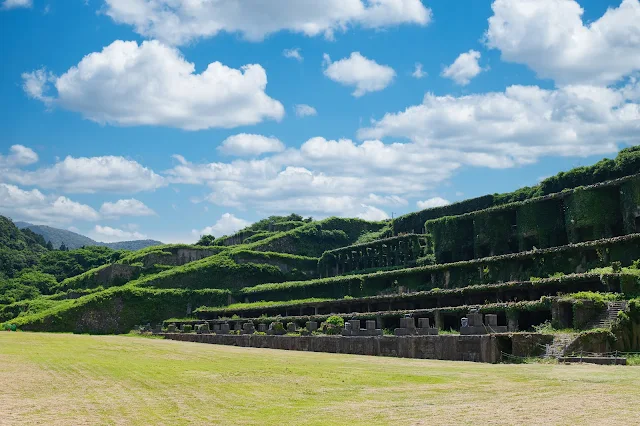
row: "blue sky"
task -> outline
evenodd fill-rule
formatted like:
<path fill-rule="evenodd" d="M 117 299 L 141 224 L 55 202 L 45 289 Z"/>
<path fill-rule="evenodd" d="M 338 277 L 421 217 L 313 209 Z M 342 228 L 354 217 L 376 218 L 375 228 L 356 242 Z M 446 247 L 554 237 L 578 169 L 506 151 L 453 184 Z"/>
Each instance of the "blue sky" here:
<path fill-rule="evenodd" d="M 268 215 L 295 213 L 320 218 L 334 215 L 380 219 L 489 193 L 511 191 L 561 171 L 616 155 L 617 149 L 640 143 L 640 1 L 508 0 L 482 1 L 408 0 L 212 0 L 0 0 L 0 40 L 3 56 L 0 80 L 0 215 L 74 230 L 103 241 L 152 238 L 167 242 L 193 242 L 202 232 L 221 236 Z"/>

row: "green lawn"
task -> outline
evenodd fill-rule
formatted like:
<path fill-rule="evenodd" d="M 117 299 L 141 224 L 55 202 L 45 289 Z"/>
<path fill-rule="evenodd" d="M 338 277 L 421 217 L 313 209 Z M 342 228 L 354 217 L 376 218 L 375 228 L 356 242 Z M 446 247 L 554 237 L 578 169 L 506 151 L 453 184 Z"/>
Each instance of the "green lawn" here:
<path fill-rule="evenodd" d="M 0 332 L 0 424 L 44 424 L 48 425 L 111 424 L 169 425 L 180 424 L 330 425 L 337 424 L 476 424 L 640 424 L 640 368 L 580 365 L 497 365 L 253 349 L 121 336 L 99 336 Z"/>

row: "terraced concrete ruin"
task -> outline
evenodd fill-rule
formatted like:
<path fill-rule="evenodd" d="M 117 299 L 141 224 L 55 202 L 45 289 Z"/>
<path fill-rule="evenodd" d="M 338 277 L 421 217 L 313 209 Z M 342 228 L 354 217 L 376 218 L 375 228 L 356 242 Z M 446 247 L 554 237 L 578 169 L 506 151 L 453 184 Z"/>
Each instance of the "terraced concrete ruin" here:
<path fill-rule="evenodd" d="M 242 289 L 234 295 L 235 305 L 196 309 L 194 320 L 168 321 L 173 327 L 191 326 L 198 330 L 195 335 L 168 333 L 168 338 L 245 346 L 284 348 L 288 349 L 496 362 L 504 355 L 513 355 L 514 340 L 528 339 L 541 342 L 525 350 L 517 349 L 518 356 L 534 355 L 553 346 L 554 336 L 534 332 L 547 323 L 559 329 L 583 330 L 609 328 L 617 323 L 618 313 L 628 308 L 625 301 L 608 301 L 604 303 L 570 296 L 586 292 L 632 296 L 638 291 L 638 274 L 628 269 L 640 255 L 640 176 L 635 175 L 580 188 L 456 215 L 427 219 L 419 233 L 403 234 L 325 251 L 318 261 L 318 280 L 259 285 Z M 611 350 L 614 346 L 604 335 L 590 340 L 575 335 L 565 346 L 588 352 L 595 349 Z M 327 337 L 318 332 L 329 319 L 338 316 L 346 322 L 340 337 Z M 283 330 L 313 329 L 316 336 L 301 337 L 269 335 L 274 326 Z M 254 337 L 232 334 L 248 325 L 259 334 Z M 360 328 L 360 321 L 368 323 L 366 328 Z M 383 335 L 383 329 L 395 335 Z M 455 334 L 438 335 L 442 331 Z M 399 231 L 394 221 L 393 230 Z"/>

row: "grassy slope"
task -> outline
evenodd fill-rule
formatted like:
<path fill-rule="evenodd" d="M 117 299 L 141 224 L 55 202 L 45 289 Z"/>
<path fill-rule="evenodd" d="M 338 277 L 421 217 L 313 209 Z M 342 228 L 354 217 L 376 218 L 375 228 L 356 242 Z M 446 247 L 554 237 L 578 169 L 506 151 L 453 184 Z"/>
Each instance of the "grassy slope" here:
<path fill-rule="evenodd" d="M 581 365 L 497 365 L 252 349 L 116 336 L 95 336 L 60 334 L 2 333 L 0 338 L 0 375 L 2 424 L 172 424 L 253 424 L 257 425 L 396 424 L 636 424 L 640 422 L 638 383 L 640 379 L 640 368 Z"/>

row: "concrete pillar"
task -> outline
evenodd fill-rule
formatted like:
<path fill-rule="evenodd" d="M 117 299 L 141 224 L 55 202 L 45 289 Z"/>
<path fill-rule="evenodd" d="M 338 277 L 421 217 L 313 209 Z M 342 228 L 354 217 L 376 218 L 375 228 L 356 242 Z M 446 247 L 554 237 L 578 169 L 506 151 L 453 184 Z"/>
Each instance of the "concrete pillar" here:
<path fill-rule="evenodd" d="M 442 313 L 443 312 L 437 311 L 434 313 L 435 321 L 435 327 L 438 329 L 442 330 L 444 327 L 444 317 Z"/>
<path fill-rule="evenodd" d="M 519 330 L 519 326 L 518 322 L 519 318 L 519 313 L 517 312 L 507 312 L 508 331 L 511 332 L 515 332 Z"/>

